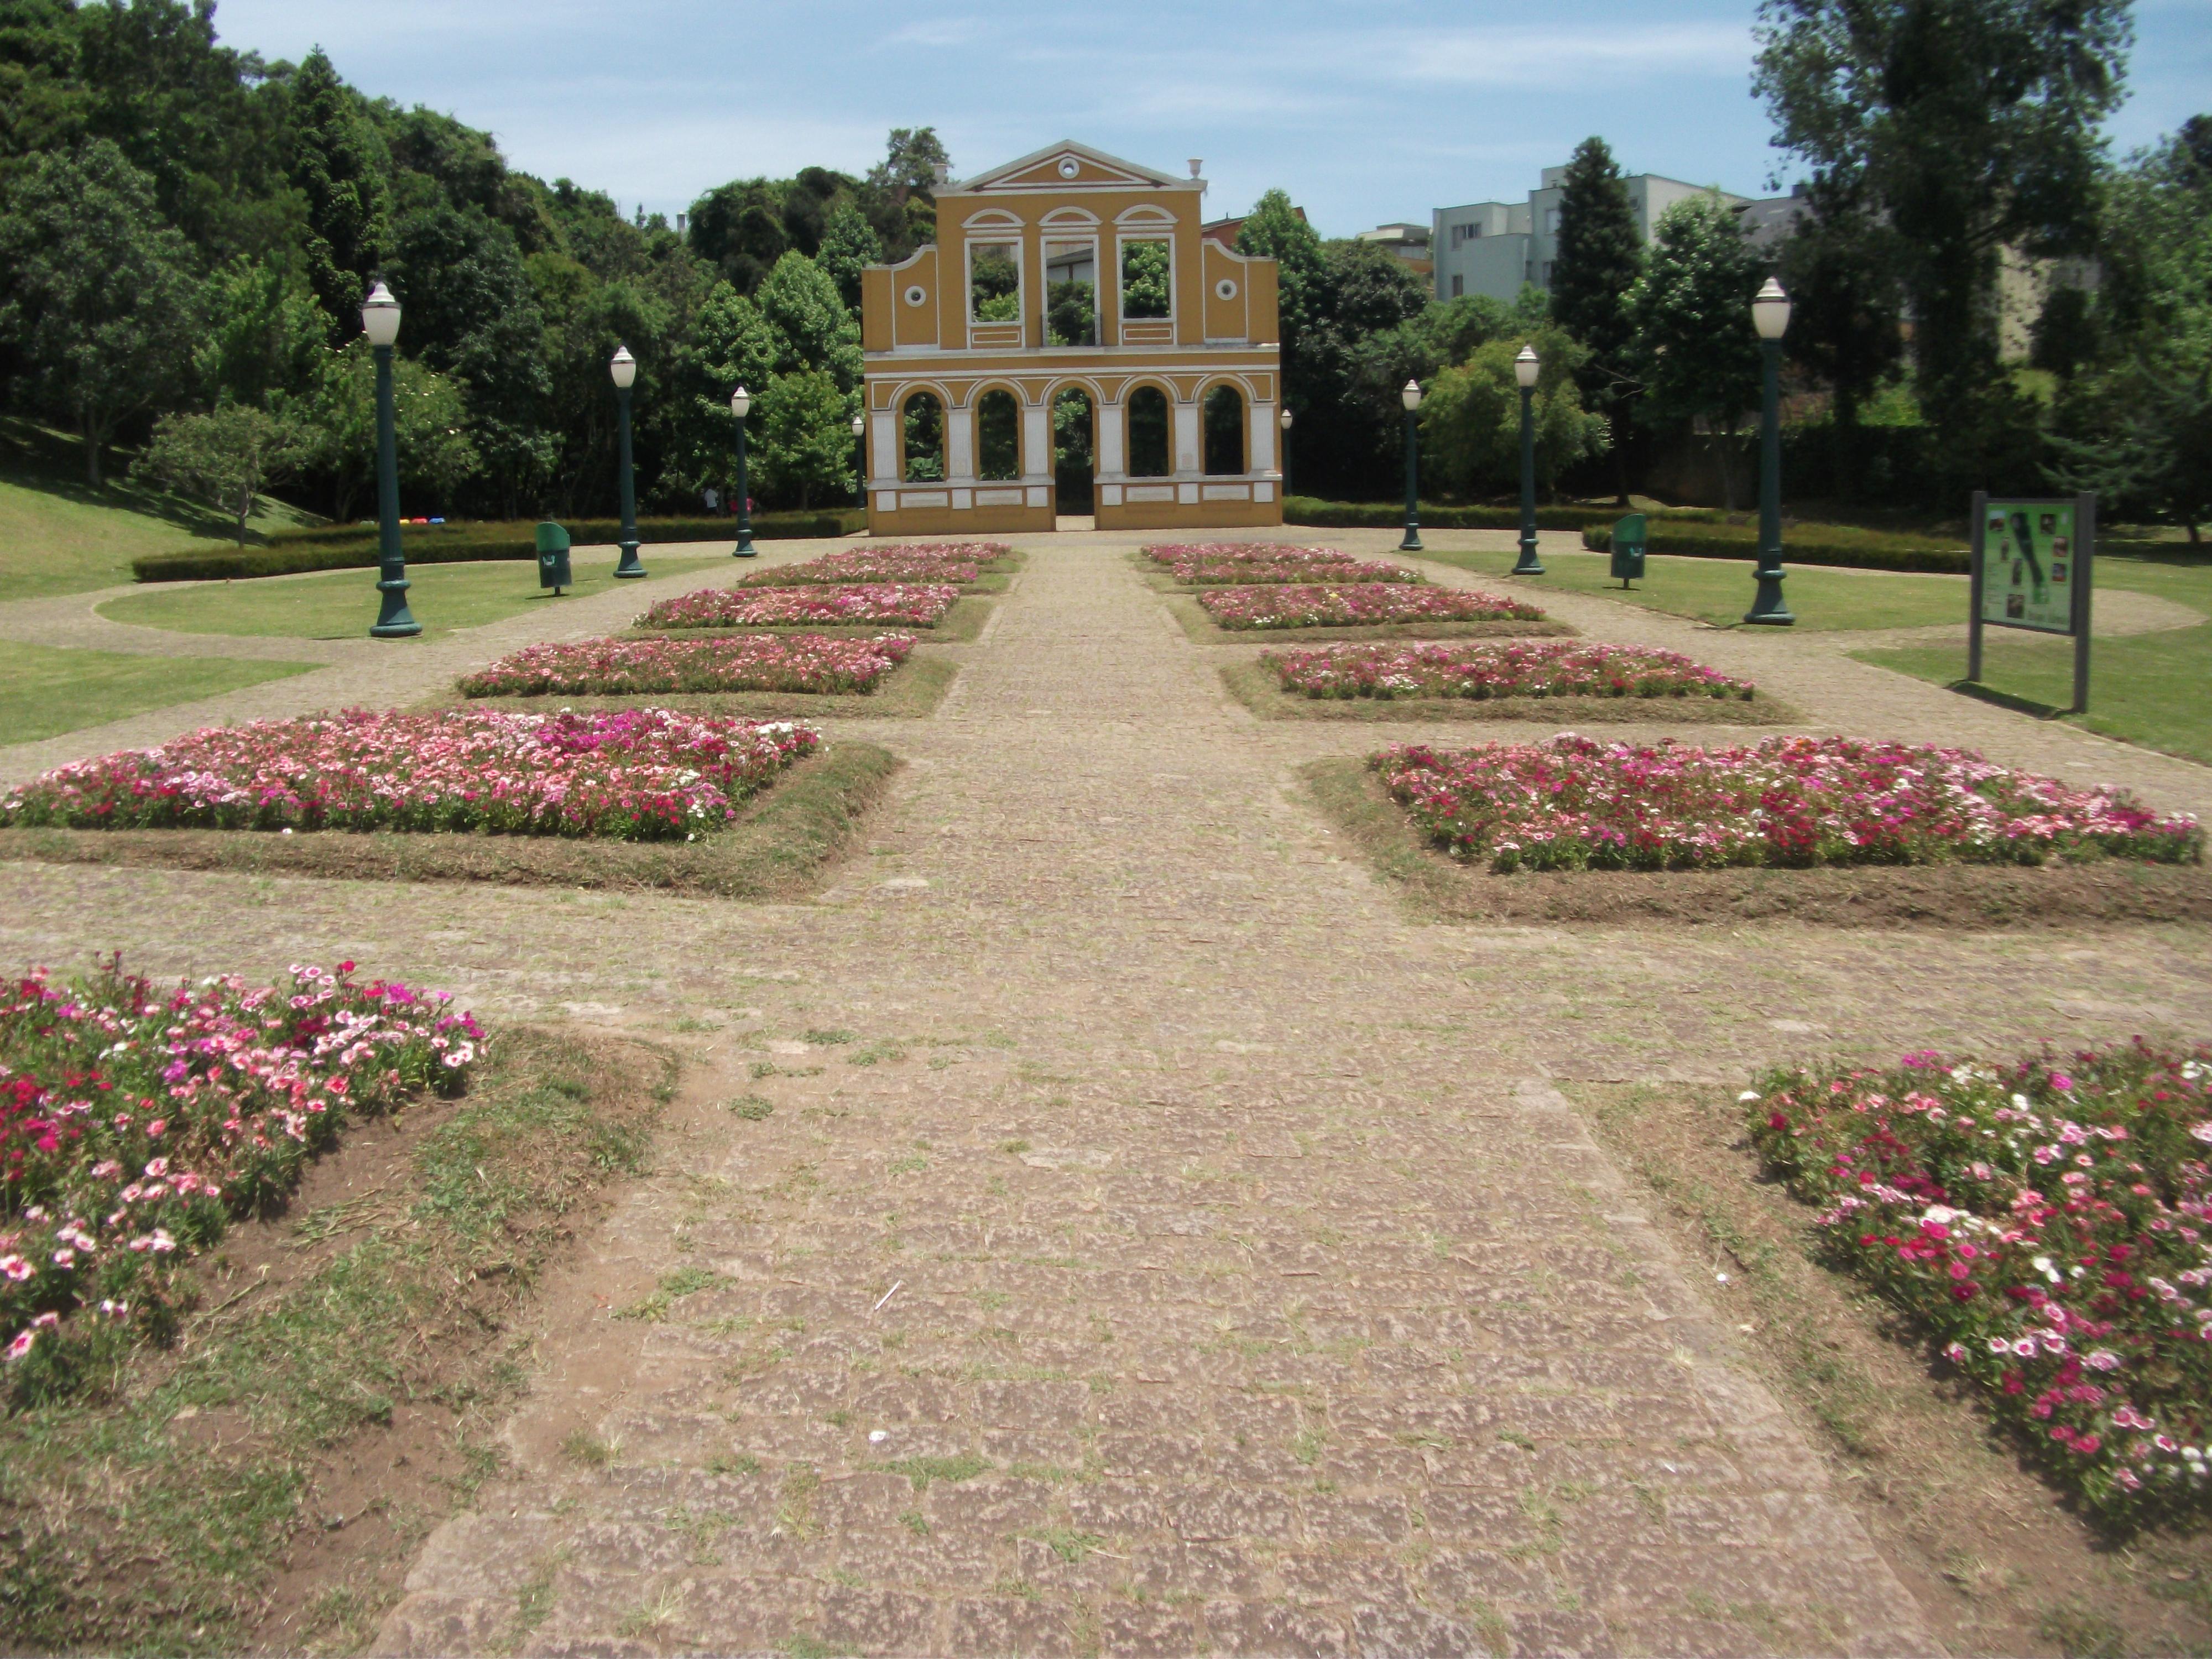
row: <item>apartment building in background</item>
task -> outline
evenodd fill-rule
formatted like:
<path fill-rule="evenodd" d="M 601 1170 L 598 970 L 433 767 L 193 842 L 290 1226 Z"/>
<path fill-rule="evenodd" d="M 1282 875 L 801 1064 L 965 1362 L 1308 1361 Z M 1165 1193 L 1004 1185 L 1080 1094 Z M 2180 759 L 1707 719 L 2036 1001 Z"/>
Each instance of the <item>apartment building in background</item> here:
<path fill-rule="evenodd" d="M 1489 202 L 1434 210 L 1426 254 L 1432 266 L 1437 298 L 1443 301 L 1477 293 L 1510 302 L 1526 283 L 1547 289 L 1551 285 L 1566 166 L 1544 168 L 1540 185 L 1522 203 Z M 1640 237 L 1648 246 L 1657 221 L 1668 207 L 1711 188 L 1647 173 L 1623 179 Z M 1721 199 L 1742 215 L 1754 241 L 1765 245 L 1785 238 L 1806 208 L 1799 196 L 1751 199 L 1722 191 Z"/>

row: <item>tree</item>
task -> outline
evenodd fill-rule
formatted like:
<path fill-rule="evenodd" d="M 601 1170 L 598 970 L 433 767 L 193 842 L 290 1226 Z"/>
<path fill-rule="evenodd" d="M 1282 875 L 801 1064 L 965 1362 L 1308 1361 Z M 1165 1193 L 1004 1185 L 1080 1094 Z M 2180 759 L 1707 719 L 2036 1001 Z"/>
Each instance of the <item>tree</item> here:
<path fill-rule="evenodd" d="M 1658 222 L 1645 270 L 1630 295 L 1629 309 L 1635 330 L 1634 363 L 1644 387 L 1641 410 L 1654 424 L 1686 425 L 1701 420 L 1732 438 L 1745 411 L 1760 401 L 1761 359 L 1750 305 L 1764 277 L 1761 264 L 1734 211 L 1715 192 L 1686 198 L 1669 207 Z M 1726 502 L 1734 510 L 1735 496 L 1729 443 L 1718 446 Z"/>
<path fill-rule="evenodd" d="M 775 377 L 755 403 L 748 422 L 750 453 L 761 493 L 796 497 L 799 507 L 806 508 L 816 489 L 843 490 L 851 479 L 855 451 L 849 424 L 858 401 L 823 369 L 806 369 Z"/>
<path fill-rule="evenodd" d="M 917 246 L 933 241 L 935 228 L 934 185 L 940 168 L 950 173 L 950 156 L 932 126 L 915 129 L 895 128 L 888 135 L 885 160 L 871 171 L 866 182 L 882 204 L 876 222 L 890 260 L 902 259 Z"/>
<path fill-rule="evenodd" d="M 1641 237 L 1619 167 L 1604 140 L 1593 135 L 1577 146 L 1564 177 L 1550 295 L 1551 314 L 1585 352 L 1578 383 L 1584 402 L 1624 428 L 1636 385 L 1628 360 L 1634 334 L 1626 299 L 1644 264 Z M 1626 450 L 1615 445 L 1616 491 L 1620 506 L 1628 505 Z"/>
<path fill-rule="evenodd" d="M 360 111 L 358 95 L 339 78 L 329 58 L 318 47 L 304 60 L 292 82 L 292 183 L 306 199 L 307 229 L 304 246 L 309 283 L 330 319 L 334 338 L 344 339 L 358 330 L 358 309 L 388 240 L 388 157 L 374 128 Z"/>
<path fill-rule="evenodd" d="M 794 251 L 781 258 L 753 297 L 774 343 L 773 373 L 783 375 L 816 369 L 828 373 L 842 392 L 857 387 L 864 368 L 859 329 L 830 278 L 816 262 Z"/>
<path fill-rule="evenodd" d="M 210 402 L 230 401 L 263 405 L 272 393 L 301 392 L 312 384 L 325 337 L 326 320 L 305 281 L 289 263 L 276 260 L 255 261 L 240 255 L 211 273 L 203 286 L 200 307 L 206 328 L 194 360 L 202 393 Z"/>
<path fill-rule="evenodd" d="M 324 352 L 313 392 L 299 413 L 310 434 L 305 455 L 332 483 L 334 518 L 349 520 L 355 502 L 375 475 L 377 449 L 374 357 L 365 339 L 358 336 L 344 348 Z M 465 428 L 467 412 L 459 390 L 451 380 L 410 359 L 397 356 L 394 365 L 395 424 L 401 486 L 407 492 L 426 494 L 443 506 L 482 465 Z"/>
<path fill-rule="evenodd" d="M 226 402 L 211 412 L 169 414 L 157 422 L 150 441 L 132 469 L 134 476 L 147 476 L 180 493 L 204 501 L 234 516 L 237 544 L 243 547 L 248 523 L 261 492 L 289 479 L 313 453 L 316 435 L 287 412 Z"/>
<path fill-rule="evenodd" d="M 71 421 L 82 440 L 88 480 L 95 489 L 102 483 L 102 454 L 122 421 L 157 407 L 181 386 L 197 324 L 198 291 L 190 274 L 191 252 L 182 235 L 161 221 L 150 181 L 109 141 L 99 138 L 73 154 L 33 158 L 0 208 L 0 267 L 6 286 L 0 305 L 0 337 L 12 341 L 29 365 L 41 401 Z"/>
<path fill-rule="evenodd" d="M 1793 303 L 1784 349 L 1793 365 L 1829 389 L 1832 471 L 1838 495 L 1850 496 L 1857 479 L 1861 409 L 1895 371 L 1905 353 L 1894 237 L 1833 182 L 1816 185 L 1810 192 L 1810 210 L 1780 249 L 1778 276 Z"/>
<path fill-rule="evenodd" d="M 1309 464 L 1317 451 L 1316 440 L 1310 434 L 1316 404 L 1305 350 L 1309 325 L 1321 307 L 1324 261 L 1322 240 L 1285 191 L 1278 188 L 1263 192 L 1239 228 L 1236 248 L 1245 256 L 1275 259 L 1278 268 L 1279 329 L 1284 404 L 1293 411 L 1296 422 L 1285 445 L 1293 457 L 1293 476 L 1304 489 L 1312 492 Z"/>
<path fill-rule="evenodd" d="M 827 219 L 816 261 L 836 288 L 848 311 L 857 319 L 861 310 L 861 272 L 866 267 L 884 262 L 884 246 L 876 230 L 857 207 L 848 202 L 838 204 Z"/>
<path fill-rule="evenodd" d="M 1503 494 L 1516 487 L 1521 469 L 1519 391 L 1514 362 L 1523 344 L 1534 345 L 1542 363 L 1532 404 L 1537 483 L 1547 493 L 1569 468 L 1604 453 L 1608 442 L 1607 422 L 1582 407 L 1576 379 L 1586 350 L 1556 325 L 1487 341 L 1464 364 L 1438 373 L 1419 412 L 1425 453 L 1433 477 L 1452 491 L 1468 495 Z"/>
<path fill-rule="evenodd" d="M 1997 283 L 2003 249 L 2039 255 L 2086 251 L 2094 218 L 2103 118 L 2118 102 L 2130 28 L 2125 0 L 1762 0 L 1756 82 L 1779 128 L 1776 143 L 1811 164 L 1815 183 L 1858 204 L 1894 234 L 1889 243 L 1914 322 L 1912 348 L 1922 400 L 1953 450 L 2003 444 L 2008 389 L 1998 368 Z"/>

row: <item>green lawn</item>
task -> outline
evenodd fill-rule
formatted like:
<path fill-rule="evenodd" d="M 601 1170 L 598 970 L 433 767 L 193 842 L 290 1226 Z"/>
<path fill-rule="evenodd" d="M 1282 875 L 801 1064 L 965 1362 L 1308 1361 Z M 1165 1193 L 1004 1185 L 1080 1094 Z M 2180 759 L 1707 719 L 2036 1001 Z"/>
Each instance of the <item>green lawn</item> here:
<path fill-rule="evenodd" d="M 2212 700 L 2206 696 L 2208 677 L 2212 677 L 2212 623 L 2191 628 L 2095 640 L 2092 655 L 2088 714 L 2067 718 L 2089 730 L 2202 762 L 2212 763 Z M 2073 641 L 2008 629 L 1986 629 L 1983 685 L 1988 690 L 2052 713 L 2071 707 Z M 2124 588 L 2159 595 L 2212 615 L 2212 558 L 2191 561 L 2175 547 L 2122 543 L 2120 550 L 2100 555 L 2097 563 L 2099 588 Z M 1964 684 L 1966 647 L 1961 642 L 1852 653 L 1861 660 L 1940 684 Z"/>
<path fill-rule="evenodd" d="M 102 603 L 99 611 L 113 621 L 189 633 L 322 639 L 363 637 L 379 611 L 374 569 L 366 568 L 299 577 L 263 578 L 233 582 L 158 586 Z M 489 623 L 539 607 L 552 607 L 618 586 L 639 592 L 641 611 L 648 601 L 652 580 L 614 582 L 615 551 L 577 552 L 573 562 L 577 584 L 559 599 L 538 587 L 536 562 L 524 559 L 409 567 L 409 605 L 428 637 Z M 653 578 L 733 562 L 726 556 L 656 557 L 648 548 L 643 558 Z"/>
<path fill-rule="evenodd" d="M 167 658 L 10 642 L 0 653 L 0 744 L 30 742 L 179 703 L 313 671 L 318 664 L 209 658 Z"/>
<path fill-rule="evenodd" d="M 184 550 L 230 539 L 228 522 L 210 510 L 143 487 L 112 480 L 97 492 L 84 483 L 76 442 L 16 418 L 0 418 L 0 593 L 9 599 L 40 598 L 131 582 L 131 560 L 143 554 Z M 264 532 L 310 520 L 281 503 L 264 501 L 252 521 L 252 529 Z M 119 477 L 128 457 L 111 454 L 108 465 Z"/>
<path fill-rule="evenodd" d="M 1510 578 L 1515 551 L 1428 551 L 1424 557 L 1511 584 L 1500 591 L 1534 593 L 1547 587 L 1616 599 L 1623 602 L 1720 626 L 1738 626 L 1755 592 L 1752 562 L 1653 555 L 1647 562 L 1647 576 L 1627 592 L 1609 575 L 1609 556 L 1581 551 L 1541 554 L 1547 574 L 1542 577 Z M 1967 580 L 1962 577 L 1786 565 L 1785 597 L 1802 629 L 1826 631 L 1913 627 L 1961 621 L 1966 615 Z"/>

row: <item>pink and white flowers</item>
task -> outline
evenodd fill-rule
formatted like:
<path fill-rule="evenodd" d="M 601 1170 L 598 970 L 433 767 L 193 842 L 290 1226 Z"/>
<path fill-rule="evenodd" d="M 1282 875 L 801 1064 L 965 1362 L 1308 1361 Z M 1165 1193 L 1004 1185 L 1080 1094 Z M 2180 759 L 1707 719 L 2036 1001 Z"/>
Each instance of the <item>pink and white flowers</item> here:
<path fill-rule="evenodd" d="M 1272 544 L 1200 544 L 1148 546 L 1144 554 L 1188 585 L 1265 585 L 1364 582 L 1421 583 L 1422 575 L 1411 567 L 1383 562 L 1358 560 L 1350 554 L 1326 547 L 1300 547 Z"/>
<path fill-rule="evenodd" d="M 1001 559 L 1012 550 L 1008 545 L 994 542 L 936 544 L 891 544 L 826 553 L 799 562 L 759 570 L 741 578 L 736 586 L 741 588 L 850 583 L 972 583 L 977 580 L 981 567 Z"/>
<path fill-rule="evenodd" d="M 207 729 L 153 749 L 127 750 L 57 769 L 0 798 L 0 823 L 97 829 L 164 827 L 264 830 L 447 831 L 683 840 L 722 829 L 743 801 L 822 741 L 806 726 L 641 708 L 597 714 L 515 714 L 477 710 L 420 714 L 362 711 Z"/>
<path fill-rule="evenodd" d="M 161 988 L 111 962 L 76 983 L 57 983 L 40 969 L 0 991 L 0 1336 L 9 1364 L 3 1389 L 24 1362 L 70 1339 L 69 1316 L 93 1306 L 112 1324 L 165 1321 L 173 1268 L 220 1236 L 226 1222 L 291 1190 L 308 1158 L 332 1144 L 344 1119 L 380 1113 L 422 1091 L 457 1092 L 483 1054 L 484 1035 L 472 1016 L 450 1009 L 450 998 L 388 981 L 354 982 L 350 962 L 329 970 L 295 965 L 287 983 L 253 988 L 234 975 Z"/>
<path fill-rule="evenodd" d="M 1344 584 L 1223 587 L 1200 592 L 1196 600 L 1221 628 L 1237 630 L 1365 625 L 1437 621 L 1540 620 L 1544 613 L 1533 605 L 1477 591 L 1389 582 L 1355 582 Z"/>
<path fill-rule="evenodd" d="M 1973 751 L 1838 738 L 1771 738 L 1754 745 L 1711 749 L 1666 741 L 1647 745 L 1599 742 L 1569 733 L 1536 744 L 1485 744 L 1456 751 L 1399 744 L 1369 761 L 1424 832 L 1462 858 L 1486 860 L 1492 869 L 1677 869 L 1753 865 L 2019 863 L 2104 854 L 2165 863 L 2200 859 L 2203 832 L 2192 817 L 2156 815 L 2122 790 L 2083 790 L 1992 763 Z"/>
<path fill-rule="evenodd" d="M 2126 1048 L 1998 1064 L 1909 1054 L 1897 1069 L 1777 1070 L 1742 1097 L 1756 1145 L 1801 1195 L 1822 1207 L 1819 1221 L 1834 1253 L 1920 1323 L 1951 1364 L 1983 1387 L 1991 1407 L 2031 1437 L 2057 1474 L 2100 1510 L 2124 1514 L 2212 1502 L 2206 1463 L 2212 1419 L 2212 1188 L 2205 1144 L 2212 1121 L 2212 1052 L 2160 1049 L 2138 1042 Z"/>
<path fill-rule="evenodd" d="M 1264 653 L 1260 659 L 1275 670 L 1283 690 L 1316 698 L 1459 697 L 1476 699 L 1558 696 L 1751 698 L 1753 683 L 1729 677 L 1676 653 L 1660 649 L 1579 641 L 1509 641 L 1406 644 L 1376 643 Z"/>
<path fill-rule="evenodd" d="M 541 644 L 526 647 L 460 680 L 459 688 L 466 696 L 605 695 L 761 690 L 828 694 L 870 692 L 911 653 L 915 641 L 911 635 L 888 634 L 866 640 L 799 634 L 702 639 L 610 639 Z"/>
<path fill-rule="evenodd" d="M 926 583 L 877 583 L 746 588 L 708 588 L 662 600 L 637 619 L 639 626 L 650 629 L 737 628 L 853 624 L 881 624 L 915 627 L 935 627 L 961 595 L 958 586 L 933 580 Z"/>

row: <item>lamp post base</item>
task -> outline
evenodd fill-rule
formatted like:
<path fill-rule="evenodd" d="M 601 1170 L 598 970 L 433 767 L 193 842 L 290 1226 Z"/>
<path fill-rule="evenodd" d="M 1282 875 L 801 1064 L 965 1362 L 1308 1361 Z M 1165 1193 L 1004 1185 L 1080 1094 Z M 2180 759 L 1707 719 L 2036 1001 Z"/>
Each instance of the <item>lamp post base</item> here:
<path fill-rule="evenodd" d="M 1510 573 L 1516 575 L 1542 575 L 1547 573 L 1538 556 L 1535 542 L 1533 538 L 1525 538 L 1521 541 L 1519 558 Z"/>
<path fill-rule="evenodd" d="M 1758 586 L 1753 607 L 1742 618 L 1746 624 L 1777 626 L 1792 626 L 1797 619 L 1788 608 L 1782 592 L 1784 573 L 1778 568 L 1759 570 L 1755 573 Z"/>
<path fill-rule="evenodd" d="M 412 585 L 406 579 L 380 580 L 375 586 L 383 596 L 378 620 L 368 631 L 372 638 L 400 638 L 418 636 L 422 631 L 422 624 L 413 617 L 404 598 L 404 592 Z"/>
<path fill-rule="evenodd" d="M 1417 552 L 1425 550 L 1419 537 L 1418 524 L 1409 520 L 1406 526 L 1403 538 L 1398 546 L 1399 551 Z"/>
<path fill-rule="evenodd" d="M 649 574 L 641 564 L 639 555 L 639 544 L 635 540 L 626 540 L 620 544 L 621 556 L 613 574 L 619 579 L 644 578 Z"/>
<path fill-rule="evenodd" d="M 738 558 L 750 558 L 757 556 L 757 550 L 752 546 L 749 537 L 741 538 L 733 551 L 732 556 Z"/>

